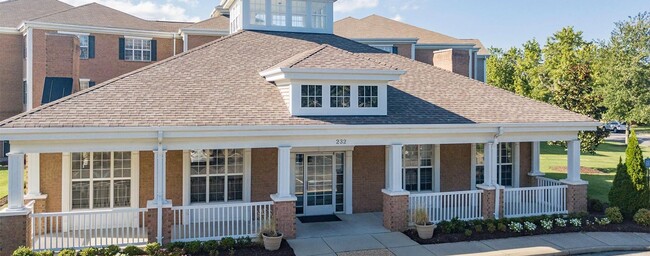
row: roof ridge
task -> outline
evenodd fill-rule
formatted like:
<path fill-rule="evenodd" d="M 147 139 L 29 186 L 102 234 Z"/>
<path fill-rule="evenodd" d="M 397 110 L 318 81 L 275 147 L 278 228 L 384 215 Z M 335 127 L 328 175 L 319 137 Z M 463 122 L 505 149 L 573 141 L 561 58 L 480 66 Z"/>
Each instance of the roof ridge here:
<path fill-rule="evenodd" d="M 320 45 L 316 47 L 302 52 L 301 54 L 304 53 L 309 53 L 307 52 L 314 51 L 304 56 L 306 57 L 301 58 L 293 63 L 290 64 L 289 68 L 293 67 L 301 63 L 307 59 L 322 51 L 331 45 L 325 44 L 320 44 Z"/>
<path fill-rule="evenodd" d="M 4 120 L 0 122 L 0 128 L 26 116 L 36 113 L 54 106 L 76 97 L 80 96 L 99 89 L 130 76 L 172 61 L 212 45 L 234 37 L 244 33 L 246 31 L 239 31 L 239 32 L 226 36 L 208 43 L 202 45 L 190 50 L 146 66 L 108 80 L 88 89 L 77 92 L 52 102 L 37 107 Z"/>
<path fill-rule="evenodd" d="M 406 26 L 414 28 L 421 30 L 424 30 L 425 32 L 438 34 L 441 35 L 457 40 L 463 40 L 449 35 L 438 32 L 428 29 L 417 26 L 407 23 L 388 18 L 377 14 L 372 14 L 368 16 L 363 18 L 364 19 L 372 17 L 376 17 L 379 18 L 400 24 Z"/>
<path fill-rule="evenodd" d="M 29 18 L 30 21 L 35 21 L 35 20 L 51 16 L 57 14 L 75 9 L 92 4 L 95 2 L 91 2 L 91 3 L 84 4 L 79 6 L 73 6 L 66 3 L 63 4 L 66 4 L 72 7 L 71 8 L 54 12 L 39 16 Z"/>
<path fill-rule="evenodd" d="M 40 19 L 44 18 L 58 14 L 65 12 L 74 10 L 79 9 L 83 7 L 87 7 L 93 5 L 102 6 L 100 7 L 111 9 L 109 10 L 115 11 L 142 21 L 149 22 L 154 22 L 154 20 L 150 20 L 144 19 L 128 13 L 96 2 L 93 2 L 89 3 L 78 6 L 72 8 L 49 14 L 35 18 L 32 18 L 32 20 Z"/>

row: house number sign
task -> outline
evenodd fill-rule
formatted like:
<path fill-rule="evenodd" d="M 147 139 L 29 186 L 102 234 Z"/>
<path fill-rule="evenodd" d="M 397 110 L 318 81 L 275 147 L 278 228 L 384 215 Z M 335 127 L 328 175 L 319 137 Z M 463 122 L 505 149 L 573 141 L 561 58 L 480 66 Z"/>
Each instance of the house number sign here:
<path fill-rule="evenodd" d="M 347 140 L 345 139 L 336 139 L 336 144 L 339 145 L 343 145 L 347 144 Z"/>

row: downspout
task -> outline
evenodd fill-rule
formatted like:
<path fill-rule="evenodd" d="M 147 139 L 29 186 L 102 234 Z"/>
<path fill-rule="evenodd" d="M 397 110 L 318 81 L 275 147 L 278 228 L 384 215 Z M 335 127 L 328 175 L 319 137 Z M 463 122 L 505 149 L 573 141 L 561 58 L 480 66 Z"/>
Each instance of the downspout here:
<path fill-rule="evenodd" d="M 164 174 L 162 171 L 164 167 L 163 165 L 164 161 L 163 154 L 163 148 L 162 144 L 163 138 L 163 131 L 158 131 L 158 139 L 157 150 L 158 158 L 157 156 L 159 176 L 156 182 L 158 182 L 158 191 L 156 191 L 157 195 L 157 242 L 162 245 L 163 239 L 163 233 L 162 229 L 163 221 L 163 210 L 162 212 L 163 204 L 163 198 L 164 194 L 163 191 L 163 187 L 165 179 Z"/>
<path fill-rule="evenodd" d="M 499 219 L 500 201 L 500 187 L 498 183 L 498 176 L 497 174 L 497 179 L 493 180 L 495 188 L 495 212 L 494 210 L 495 219 Z M 497 161 L 495 163 L 491 163 L 492 167 L 496 167 L 497 163 L 498 164 L 498 138 L 503 135 L 503 127 L 498 127 L 498 132 L 495 134 L 493 143 L 493 147 L 497 147 L 497 150 L 493 151 L 497 154 L 497 158 L 496 156 Z M 496 168 L 494 168 L 493 171 L 497 172 Z"/>

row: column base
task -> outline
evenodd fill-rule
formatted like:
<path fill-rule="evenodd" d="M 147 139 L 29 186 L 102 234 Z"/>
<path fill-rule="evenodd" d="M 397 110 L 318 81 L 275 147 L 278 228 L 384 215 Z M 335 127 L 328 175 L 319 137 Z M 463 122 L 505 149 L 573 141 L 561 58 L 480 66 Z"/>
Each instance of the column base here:
<path fill-rule="evenodd" d="M 274 201 L 272 208 L 273 215 L 272 216 L 275 222 L 277 231 L 283 234 L 284 238 L 291 239 L 296 237 L 296 201 L 295 200 L 291 201 Z"/>
<path fill-rule="evenodd" d="M 409 200 L 409 191 L 404 192 L 398 192 L 390 193 L 384 192 L 383 197 L 383 221 L 384 227 L 392 231 L 403 231 L 408 228 Z"/>
<path fill-rule="evenodd" d="M 158 203 L 153 200 L 149 200 L 147 203 L 147 207 L 148 209 L 145 215 L 145 220 L 147 232 L 148 240 L 149 243 L 158 242 Z M 162 240 L 162 244 L 166 244 L 171 242 L 171 236 L 173 221 L 173 217 L 172 204 L 171 200 L 165 200 L 161 207 L 162 217 Z"/>
<path fill-rule="evenodd" d="M 21 246 L 31 246 L 31 238 L 30 233 L 31 230 L 29 214 L 32 211 L 28 208 L 24 208 L 26 209 L 10 211 L 6 210 L 0 211 L 0 255 L 12 255 L 13 251 L 17 249 Z"/>
<path fill-rule="evenodd" d="M 567 195 L 566 193 L 567 198 L 566 202 L 567 206 L 567 211 L 570 213 L 580 213 L 588 211 L 587 186 L 587 181 L 582 181 L 584 182 L 578 184 L 574 184 L 564 183 L 568 185 L 567 190 Z"/>

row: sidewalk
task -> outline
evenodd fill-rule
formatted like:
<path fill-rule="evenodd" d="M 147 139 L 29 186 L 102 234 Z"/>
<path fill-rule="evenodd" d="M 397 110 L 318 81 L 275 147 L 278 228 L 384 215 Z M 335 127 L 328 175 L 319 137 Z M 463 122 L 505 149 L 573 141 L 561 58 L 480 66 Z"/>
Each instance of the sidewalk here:
<path fill-rule="evenodd" d="M 348 256 L 367 255 L 394 255 L 398 256 L 427 255 L 433 256 L 452 255 L 563 255 L 610 251 L 642 251 L 650 250 L 650 234 L 642 233 L 626 233 L 604 232 L 576 233 L 555 234 L 523 237 L 466 242 L 451 243 L 430 245 L 420 245 L 410 239 L 404 234 L 398 232 L 384 233 L 297 239 L 288 240 L 297 256 L 330 255 Z"/>

